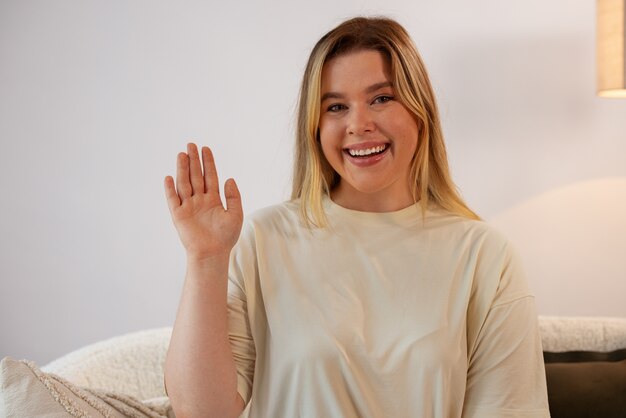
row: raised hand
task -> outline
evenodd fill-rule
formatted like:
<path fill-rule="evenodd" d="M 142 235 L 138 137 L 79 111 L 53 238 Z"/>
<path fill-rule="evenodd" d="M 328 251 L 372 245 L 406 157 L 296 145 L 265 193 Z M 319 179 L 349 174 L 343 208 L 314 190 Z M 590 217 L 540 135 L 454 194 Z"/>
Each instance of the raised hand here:
<path fill-rule="evenodd" d="M 190 143 L 187 147 L 187 153 L 179 153 L 177 159 L 176 188 L 172 176 L 167 176 L 164 181 L 166 198 L 173 221 L 189 259 L 194 260 L 201 260 L 228 255 L 237 241 L 242 227 L 243 213 L 240 194 L 234 179 L 228 179 L 225 184 L 224 191 L 227 206 L 225 210 L 220 197 L 218 178 L 212 151 L 207 147 L 202 147 L 202 165 L 196 144 Z"/>

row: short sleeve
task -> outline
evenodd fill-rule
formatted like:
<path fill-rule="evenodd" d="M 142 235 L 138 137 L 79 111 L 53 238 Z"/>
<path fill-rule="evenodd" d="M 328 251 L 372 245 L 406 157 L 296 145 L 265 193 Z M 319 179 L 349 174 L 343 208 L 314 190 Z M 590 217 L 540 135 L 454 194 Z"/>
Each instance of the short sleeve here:
<path fill-rule="evenodd" d="M 533 296 L 529 296 L 501 305 L 495 306 L 490 310 L 478 340 L 476 350 L 470 363 L 468 374 L 463 418 L 542 418 L 549 417 L 544 365 Z"/>
<path fill-rule="evenodd" d="M 254 253 L 254 244 L 252 231 L 245 228 L 231 254 L 229 269 L 228 292 L 228 316 L 229 338 L 237 372 L 237 390 L 247 405 L 251 397 L 255 365 L 256 353 L 250 322 L 248 299 L 246 295 L 246 282 L 253 280 L 256 270 L 256 259 Z"/>
<path fill-rule="evenodd" d="M 482 294 L 477 292 L 484 300 L 475 303 L 485 303 L 486 309 L 475 309 L 474 312 L 485 312 L 478 318 L 472 318 L 476 332 L 474 341 L 468 348 L 468 371 L 463 414 L 463 418 L 550 418 L 547 396 L 546 379 L 542 349 L 534 298 L 528 291 L 523 271 L 519 259 L 506 242 L 496 258 L 486 257 L 490 262 L 489 270 L 498 275 L 495 279 L 497 286 L 492 286 L 493 293 Z"/>

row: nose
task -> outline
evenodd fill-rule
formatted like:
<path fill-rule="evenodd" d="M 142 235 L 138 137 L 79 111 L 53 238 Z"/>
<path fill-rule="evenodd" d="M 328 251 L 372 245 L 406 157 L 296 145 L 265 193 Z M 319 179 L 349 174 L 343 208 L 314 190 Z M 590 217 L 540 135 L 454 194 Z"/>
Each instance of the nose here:
<path fill-rule="evenodd" d="M 347 130 L 348 134 L 353 135 L 361 135 L 375 131 L 375 125 L 374 121 L 372 117 L 371 110 L 366 106 L 353 106 L 350 110 L 348 123 L 347 126 Z"/>

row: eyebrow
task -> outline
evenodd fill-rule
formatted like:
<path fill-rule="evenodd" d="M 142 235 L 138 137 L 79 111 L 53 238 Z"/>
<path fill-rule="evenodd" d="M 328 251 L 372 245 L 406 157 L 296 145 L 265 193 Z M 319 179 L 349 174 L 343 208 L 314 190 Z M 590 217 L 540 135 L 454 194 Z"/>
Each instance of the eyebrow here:
<path fill-rule="evenodd" d="M 376 83 L 366 88 L 365 91 L 367 93 L 371 93 L 382 88 L 387 87 L 393 87 L 392 82 L 388 81 Z M 340 93 L 334 92 L 326 92 L 321 98 L 321 103 L 328 99 L 335 98 L 341 98 L 345 97 Z"/>

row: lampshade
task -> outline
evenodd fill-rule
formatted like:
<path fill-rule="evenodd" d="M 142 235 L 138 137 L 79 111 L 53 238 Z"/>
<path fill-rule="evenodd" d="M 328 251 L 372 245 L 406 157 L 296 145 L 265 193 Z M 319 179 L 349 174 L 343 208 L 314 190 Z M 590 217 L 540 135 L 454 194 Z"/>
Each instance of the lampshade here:
<path fill-rule="evenodd" d="M 626 62 L 625 58 L 626 40 L 625 22 L 626 18 L 626 0 L 597 0 L 597 81 L 598 95 L 604 97 L 621 97 L 626 98 Z"/>

